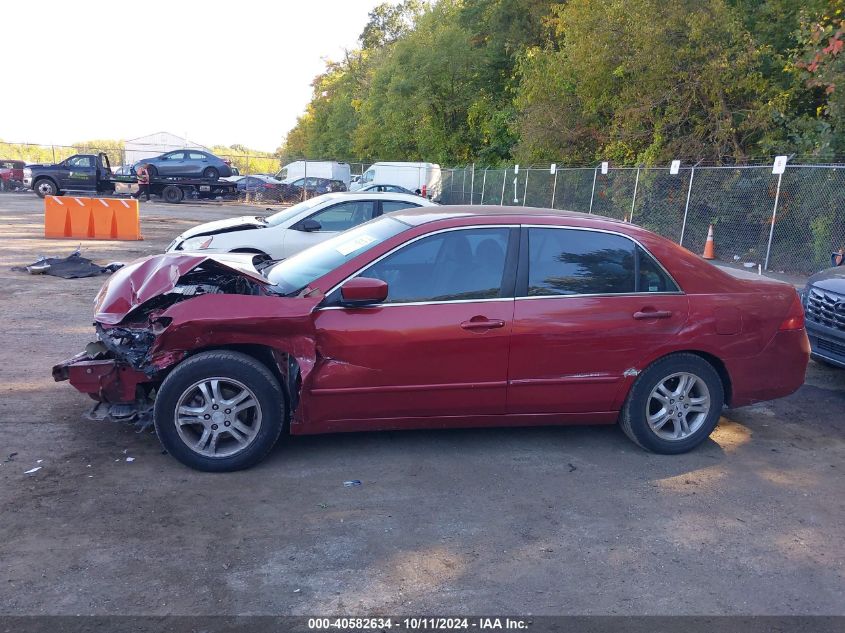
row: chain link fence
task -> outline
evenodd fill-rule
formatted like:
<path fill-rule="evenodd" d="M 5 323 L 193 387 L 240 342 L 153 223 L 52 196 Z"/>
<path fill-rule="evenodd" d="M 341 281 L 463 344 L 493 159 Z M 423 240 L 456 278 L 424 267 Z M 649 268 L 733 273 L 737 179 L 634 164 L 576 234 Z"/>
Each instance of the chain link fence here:
<path fill-rule="evenodd" d="M 723 260 L 779 272 L 809 274 L 829 266 L 831 253 L 845 246 L 845 166 L 823 165 L 788 165 L 782 175 L 772 174 L 772 165 L 762 166 L 680 168 L 675 174 L 668 168 L 609 168 L 604 174 L 600 168 L 537 168 L 477 169 L 472 166 L 442 169 L 442 203 L 529 206 L 589 213 L 632 222 L 668 238 L 697 253 L 703 252 L 709 225 L 714 225 L 717 256 Z"/>
<path fill-rule="evenodd" d="M 676 242 L 694 252 L 702 253 L 710 223 L 714 226 L 717 256 L 723 260 L 780 272 L 807 274 L 829 266 L 831 253 L 845 246 L 845 166 L 788 164 L 783 175 L 773 174 L 771 165 L 723 167 L 705 166 L 680 168 L 675 174 L 663 167 L 610 167 L 605 171 L 598 167 L 536 167 L 478 168 L 471 166 L 440 169 L 436 184 L 430 185 L 427 195 L 444 204 L 507 205 L 539 207 L 590 213 L 635 223 Z M 57 163 L 77 153 L 106 153 L 113 168 L 127 165 L 128 153 L 121 143 L 64 145 L 15 144 L 0 142 L 0 189 L 22 190 L 19 161 L 26 163 Z M 243 176 L 273 176 L 298 158 L 222 151 L 217 147 L 216 155 L 225 159 Z M 231 201 L 259 204 L 297 202 L 253 180 L 231 197 Z M 366 161 L 342 161 L 348 164 L 352 189 L 373 163 Z M 317 182 L 317 161 L 305 161 L 305 173 Z M 316 188 L 300 192 L 303 198 L 323 193 Z M 416 164 L 406 164 L 409 174 L 422 173 Z"/>

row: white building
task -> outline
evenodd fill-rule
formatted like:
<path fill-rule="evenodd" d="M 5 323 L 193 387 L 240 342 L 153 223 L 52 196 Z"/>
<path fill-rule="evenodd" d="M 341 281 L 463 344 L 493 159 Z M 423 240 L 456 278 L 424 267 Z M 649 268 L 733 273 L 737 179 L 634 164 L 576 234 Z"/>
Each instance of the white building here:
<path fill-rule="evenodd" d="M 165 132 L 160 132 L 125 141 L 125 163 L 130 165 L 144 159 L 158 156 L 169 151 L 185 148 L 193 148 L 211 152 L 208 148 L 193 142 L 185 138 Z"/>

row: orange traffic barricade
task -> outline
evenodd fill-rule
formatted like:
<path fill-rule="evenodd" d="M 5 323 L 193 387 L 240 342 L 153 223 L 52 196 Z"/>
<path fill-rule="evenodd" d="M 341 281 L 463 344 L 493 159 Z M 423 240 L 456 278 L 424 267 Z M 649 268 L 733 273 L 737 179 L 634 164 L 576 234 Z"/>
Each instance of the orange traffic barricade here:
<path fill-rule="evenodd" d="M 67 238 L 137 240 L 143 239 L 140 233 L 140 218 L 138 201 L 133 199 L 89 198 L 47 196 L 45 200 L 45 238 Z"/>

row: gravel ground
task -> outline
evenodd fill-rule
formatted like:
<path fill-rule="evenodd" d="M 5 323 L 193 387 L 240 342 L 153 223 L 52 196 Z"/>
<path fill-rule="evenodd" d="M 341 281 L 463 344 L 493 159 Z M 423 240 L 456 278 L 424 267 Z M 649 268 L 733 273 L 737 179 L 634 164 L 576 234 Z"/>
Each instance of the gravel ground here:
<path fill-rule="evenodd" d="M 103 279 L 65 280 L 10 271 L 11 266 L 73 251 L 79 241 L 42 239 L 43 206 L 33 194 L 2 194 L 0 202 L 0 404 L 0 614 L 323 614 L 327 613 L 698 614 L 845 614 L 843 568 L 845 372 L 811 363 L 805 386 L 790 398 L 725 412 L 713 437 L 693 453 L 672 457 L 652 455 L 635 448 L 615 426 L 378 433 L 292 438 L 280 444 L 266 461 L 249 471 L 215 476 L 191 471 L 163 453 L 154 435 L 125 426 L 81 420 L 90 400 L 50 377 L 50 365 L 76 353 L 91 339 L 92 300 Z M 262 207 L 142 204 L 143 242 L 84 241 L 83 254 L 102 264 L 160 251 L 180 230 L 200 221 L 263 211 Z M 348 479 L 361 479 L 360 488 L 343 487 Z"/>

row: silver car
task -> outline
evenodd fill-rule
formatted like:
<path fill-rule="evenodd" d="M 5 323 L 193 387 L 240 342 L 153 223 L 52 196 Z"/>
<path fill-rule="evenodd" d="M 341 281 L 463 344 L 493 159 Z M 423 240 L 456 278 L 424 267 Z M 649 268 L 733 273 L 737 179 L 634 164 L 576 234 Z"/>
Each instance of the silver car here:
<path fill-rule="evenodd" d="M 157 157 L 142 160 L 133 165 L 133 171 L 137 171 L 140 166 L 144 164 L 148 165 L 150 177 L 162 176 L 167 177 L 177 176 L 186 177 L 206 178 L 216 180 L 222 177 L 228 177 L 232 175 L 232 168 L 228 162 L 210 153 L 193 149 L 184 149 L 168 152 Z"/>

